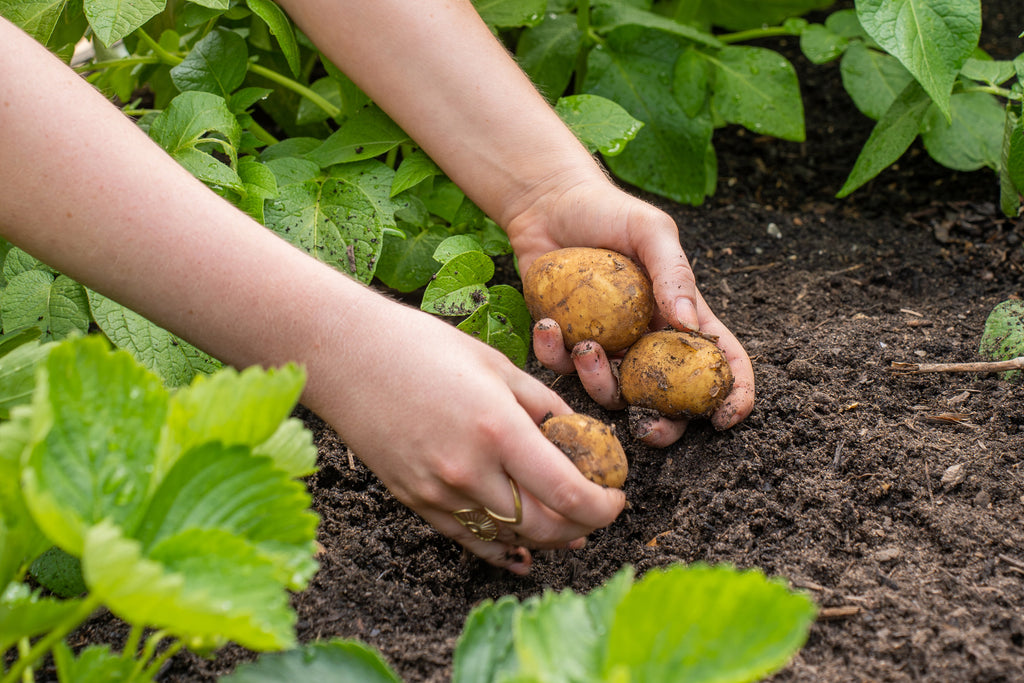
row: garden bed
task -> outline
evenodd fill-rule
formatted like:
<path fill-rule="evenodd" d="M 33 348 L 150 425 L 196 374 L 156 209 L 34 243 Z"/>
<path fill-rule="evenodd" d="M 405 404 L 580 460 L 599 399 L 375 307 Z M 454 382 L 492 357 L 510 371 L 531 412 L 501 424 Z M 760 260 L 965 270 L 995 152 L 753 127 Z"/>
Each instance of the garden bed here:
<path fill-rule="evenodd" d="M 846 200 L 833 199 L 873 124 L 854 109 L 840 86 L 836 65 L 812 66 L 791 49 L 786 52 L 800 72 L 807 114 L 808 142 L 786 143 L 730 128 L 716 134 L 721 176 L 719 191 L 702 208 L 679 206 L 651 198 L 674 215 L 706 299 L 747 348 L 754 363 L 758 395 L 755 411 L 744 423 L 724 433 L 697 422 L 674 447 L 655 451 L 629 440 L 623 414 L 605 412 L 584 395 L 575 377 L 558 378 L 534 363 L 529 371 L 557 389 L 575 409 L 617 424 L 632 463 L 625 489 L 630 506 L 612 526 L 593 534 L 582 551 L 538 552 L 532 574 L 520 579 L 466 555 L 398 502 L 320 421 L 304 413 L 320 449 L 320 471 L 309 480 L 321 526 L 321 569 L 306 592 L 294 597 L 301 639 L 355 637 L 377 647 L 407 682 L 449 680 L 452 651 L 468 611 L 480 600 L 510 594 L 526 597 L 549 588 L 588 591 L 628 562 L 641 571 L 675 562 L 724 562 L 784 577 L 813 596 L 823 611 L 803 651 L 773 681 L 1011 681 L 1024 679 L 1024 478 L 1024 387 L 990 376 L 941 374 L 898 377 L 889 371 L 892 361 L 974 361 L 985 317 L 994 304 L 1024 293 L 1024 222 L 998 213 L 998 185 L 990 171 L 958 176 L 938 166 L 916 145 L 901 162 Z M 1020 53 L 1024 8 L 1017 0 L 984 3 L 986 36 L 981 45 L 1000 58 Z M 208 681 L 252 655 L 232 646 L 210 661 L 182 653 L 173 660 L 163 680 Z M 98 616 L 71 639 L 72 645 L 118 637 L 117 620 Z"/>

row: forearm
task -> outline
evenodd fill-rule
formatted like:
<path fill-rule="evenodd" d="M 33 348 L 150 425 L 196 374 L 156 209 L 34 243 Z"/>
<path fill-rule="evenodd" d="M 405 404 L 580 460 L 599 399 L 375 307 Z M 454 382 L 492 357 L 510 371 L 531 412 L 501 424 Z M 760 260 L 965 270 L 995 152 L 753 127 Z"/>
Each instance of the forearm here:
<path fill-rule="evenodd" d="M 540 187 L 600 176 L 599 166 L 565 126 L 500 43 L 493 37 L 468 0 L 282 0 L 280 4 L 331 60 L 370 95 L 408 133 L 485 212 L 506 228 L 511 218 L 531 202 Z"/>
<path fill-rule="evenodd" d="M 345 310 L 375 294 L 293 248 L 196 181 L 98 93 L 29 38 L 0 20 L 0 80 L 0 234 L 64 273 L 143 314 L 227 362 L 241 366 L 255 363 L 270 365 L 296 360 L 313 367 L 328 362 L 316 356 L 330 337 L 336 350 Z"/>

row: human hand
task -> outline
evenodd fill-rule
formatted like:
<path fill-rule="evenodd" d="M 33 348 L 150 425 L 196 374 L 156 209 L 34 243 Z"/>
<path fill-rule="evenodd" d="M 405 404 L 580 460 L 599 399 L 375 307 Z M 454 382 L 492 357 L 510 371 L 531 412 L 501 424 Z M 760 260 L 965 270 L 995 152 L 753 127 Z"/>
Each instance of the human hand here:
<path fill-rule="evenodd" d="M 398 499 L 443 533 L 491 564 L 525 575 L 531 564 L 530 548 L 579 547 L 587 534 L 612 522 L 625 505 L 622 491 L 603 488 L 585 479 L 566 456 L 542 435 L 537 425 L 548 415 L 573 412 L 556 393 L 514 366 L 504 355 L 436 318 L 375 296 L 376 301 L 349 312 L 346 327 L 356 322 L 361 344 L 344 352 L 343 364 L 354 374 L 329 395 L 318 392 L 317 410 Z M 492 542 L 480 540 L 452 516 L 453 511 L 487 508 L 499 516 L 514 517 L 512 478 L 521 493 L 521 524 L 498 523 L 498 537 Z"/>
<path fill-rule="evenodd" d="M 744 419 L 752 410 L 754 395 L 753 371 L 748 355 L 731 331 L 714 315 L 696 287 L 693 272 L 679 242 L 677 225 L 666 213 L 618 189 L 604 178 L 581 181 L 540 194 L 507 223 L 507 230 L 523 273 L 538 256 L 566 246 L 587 246 L 609 248 L 633 258 L 644 267 L 652 280 L 657 308 L 652 330 L 669 326 L 679 329 L 699 330 L 704 334 L 716 336 L 734 375 L 734 387 L 711 421 L 717 429 L 727 429 Z M 609 409 L 624 408 L 613 367 L 615 363 L 596 342 L 582 341 L 570 351 L 566 350 L 556 321 L 544 319 L 534 326 L 534 350 L 540 363 L 561 374 L 577 373 L 584 387 L 595 401 Z M 665 448 L 682 436 L 688 421 L 645 417 L 630 428 L 648 445 Z"/>

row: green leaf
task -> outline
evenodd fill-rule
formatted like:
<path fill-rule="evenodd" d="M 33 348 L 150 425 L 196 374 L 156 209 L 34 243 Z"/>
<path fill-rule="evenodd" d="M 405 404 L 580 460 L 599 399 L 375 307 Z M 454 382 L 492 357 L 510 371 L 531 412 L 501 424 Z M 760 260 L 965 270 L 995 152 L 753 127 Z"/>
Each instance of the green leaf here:
<path fill-rule="evenodd" d="M 281 185 L 277 199 L 269 202 L 266 211 L 267 226 L 288 241 L 311 254 L 320 260 L 367 283 L 371 280 L 381 251 L 384 231 L 396 227 L 395 212 L 401 207 L 389 195 L 395 171 L 380 162 L 370 160 L 333 167 L 328 175 L 288 184 L 278 175 Z M 278 173 L 278 165 L 268 163 L 274 172 Z"/>
<path fill-rule="evenodd" d="M 468 615 L 454 652 L 452 683 L 472 683 L 507 680 L 519 670 L 519 664 L 514 647 L 513 624 L 521 606 L 515 596 L 507 595 L 496 601 L 486 600 L 475 607 Z"/>
<path fill-rule="evenodd" d="M 953 85 L 961 68 L 977 47 L 981 29 L 981 0 L 857 0 L 856 6 L 859 19 L 865 30 L 880 46 L 899 60 L 917 80 L 948 120 L 951 116 L 950 97 Z"/>
<path fill-rule="evenodd" d="M 998 86 L 1013 78 L 1016 74 L 1016 70 L 1012 61 L 998 61 L 990 59 L 983 59 L 971 58 L 966 61 L 961 71 L 961 75 L 974 80 L 981 81 L 993 86 Z"/>
<path fill-rule="evenodd" d="M 612 0 L 607 0 L 594 4 L 591 20 L 593 27 L 600 33 L 609 33 L 626 26 L 635 29 L 649 29 L 709 47 L 720 48 L 725 45 L 712 35 L 666 17 L 637 7 L 617 3 Z"/>
<path fill-rule="evenodd" d="M 82 558 L 84 576 L 92 594 L 123 620 L 162 629 L 184 641 L 191 649 L 212 650 L 230 640 L 256 651 L 295 647 L 294 615 L 288 606 L 287 594 L 275 579 L 273 567 L 264 561 L 251 546 L 227 533 L 192 530 L 172 539 L 161 548 L 162 554 L 155 560 L 142 555 L 140 543 L 124 536 L 121 530 L 105 520 L 89 529 L 85 537 Z"/>
<path fill-rule="evenodd" d="M 813 10 L 825 8 L 833 4 L 833 0 L 716 0 L 709 2 L 697 3 L 706 14 L 707 19 L 711 24 L 735 31 L 760 28 L 777 24 L 788 18 L 798 16 Z"/>
<path fill-rule="evenodd" d="M 261 223 L 265 221 L 265 201 L 277 197 L 278 189 L 276 177 L 272 171 L 265 165 L 248 156 L 239 160 L 238 167 L 238 175 L 242 182 L 245 193 L 238 203 L 238 207 Z"/>
<path fill-rule="evenodd" d="M 49 273 L 56 276 L 58 272 L 21 249 L 15 247 L 9 249 L 5 256 L 3 263 L 3 271 L 4 279 L 8 282 L 17 275 L 26 272 L 35 270 Z"/>
<path fill-rule="evenodd" d="M 709 83 L 712 70 L 712 66 L 699 50 L 692 48 L 686 48 L 676 61 L 673 70 L 673 89 L 676 100 L 681 106 L 685 115 L 690 118 L 696 118 L 704 112 L 710 96 Z"/>
<path fill-rule="evenodd" d="M 156 471 L 160 477 L 183 453 L 206 442 L 216 441 L 226 446 L 241 445 L 253 448 L 267 441 L 290 415 L 300 396 L 305 380 L 305 372 L 293 364 L 267 370 L 254 366 L 239 372 L 231 368 L 224 368 L 212 375 L 195 377 L 189 386 L 181 388 L 171 397 L 164 430 L 161 437 Z"/>
<path fill-rule="evenodd" d="M 404 191 L 413 187 L 426 180 L 443 174 L 440 168 L 429 157 L 426 153 L 419 149 L 414 149 L 405 154 L 396 172 L 389 195 L 393 197 Z"/>
<path fill-rule="evenodd" d="M 614 102 L 602 97 L 584 94 L 560 98 L 554 108 L 562 120 L 591 152 L 599 151 L 606 156 L 613 156 L 622 152 L 628 142 L 634 138 L 644 124 L 632 116 L 623 108 Z"/>
<path fill-rule="evenodd" d="M 451 236 L 446 239 L 438 246 L 433 255 L 433 259 L 442 264 L 446 263 L 455 257 L 468 252 L 482 251 L 482 245 L 475 235 L 461 234 Z"/>
<path fill-rule="evenodd" d="M 742 125 L 755 133 L 771 135 L 782 139 L 801 142 L 805 139 L 804 114 L 797 76 L 791 64 L 777 52 L 763 48 L 743 46 L 729 46 L 707 57 L 714 65 L 712 93 L 712 107 L 725 121 Z"/>
<path fill-rule="evenodd" d="M 979 346 L 979 353 L 983 358 L 994 361 L 1011 360 L 1024 355 L 1024 302 L 1017 300 L 1008 300 L 1002 302 L 993 308 L 986 320 Z M 1003 373 L 1003 377 L 1008 380 L 1018 380 L 1024 373 L 1018 370 Z"/>
<path fill-rule="evenodd" d="M 517 61 L 538 88 L 551 102 L 567 91 L 579 52 L 583 45 L 583 35 L 579 29 L 574 14 L 546 14 L 543 20 L 535 26 L 523 30 L 517 43 L 516 50 Z"/>
<path fill-rule="evenodd" d="M 182 62 L 170 69 L 170 76 L 175 86 L 183 92 L 190 91 L 199 91 L 221 96 L 226 99 L 243 84 L 247 71 L 248 51 L 245 40 L 238 34 L 223 28 L 216 28 L 205 36 L 195 45 Z"/>
<path fill-rule="evenodd" d="M 932 102 L 918 83 L 914 80 L 905 89 L 876 124 L 837 197 L 845 197 L 870 180 L 900 157 L 909 147 L 920 131 L 922 119 Z"/>
<path fill-rule="evenodd" d="M 494 276 L 494 262 L 481 251 L 467 251 L 446 261 L 434 278 L 427 286 L 421 304 L 421 310 L 443 316 L 459 316 L 468 315 L 487 302 L 487 288 L 485 284 Z"/>
<path fill-rule="evenodd" d="M 849 45 L 849 39 L 844 36 L 834 33 L 825 26 L 818 24 L 812 24 L 800 34 L 800 48 L 804 55 L 814 64 L 824 64 L 837 58 L 843 54 Z"/>
<path fill-rule="evenodd" d="M 1019 116 L 1014 116 L 1015 121 L 1011 124 L 1007 135 L 1008 147 L 1005 166 L 1008 177 L 1019 193 L 1024 193 L 1024 119 Z"/>
<path fill-rule="evenodd" d="M 525 367 L 528 351 L 527 343 L 523 337 L 517 334 L 504 316 L 495 316 L 489 303 L 485 303 L 477 308 L 464 320 L 458 324 L 457 328 L 493 347 L 501 351 L 515 364 L 521 368 Z"/>
<path fill-rule="evenodd" d="M 86 334 L 90 322 L 88 302 L 83 287 L 64 275 L 55 277 L 46 271 L 32 270 L 17 275 L 10 279 L 0 298 L 0 316 L 3 320 L 5 330 L 11 331 L 29 327 L 36 327 L 41 330 L 43 340 L 61 339 L 76 333 Z"/>
<path fill-rule="evenodd" d="M 543 14 L 546 10 L 546 0 L 472 0 L 474 6 L 485 22 L 494 27 L 504 28 L 536 25 L 541 19 Z"/>
<path fill-rule="evenodd" d="M 268 457 L 276 468 L 295 478 L 308 476 L 315 472 L 318 452 L 313 442 L 313 435 L 300 419 L 290 418 L 281 423 L 277 430 L 265 441 L 253 448 L 253 455 Z"/>
<path fill-rule="evenodd" d="M 67 0 L 0 0 L 0 15 L 18 26 L 42 44 L 46 44 L 59 20 Z"/>
<path fill-rule="evenodd" d="M 1014 111 L 1013 107 L 1007 102 L 1005 113 L 999 172 L 1000 196 L 1000 208 L 1006 216 L 1013 218 L 1019 215 L 1021 204 L 1021 193 L 1024 193 L 1024 128 L 1019 117 Z"/>
<path fill-rule="evenodd" d="M 672 77 L 674 65 L 686 46 L 685 42 L 663 33 L 632 27 L 626 27 L 609 34 L 606 45 L 595 47 L 589 54 L 587 73 L 583 88 L 587 93 L 601 96 L 616 102 L 645 124 L 622 154 L 605 159 L 612 172 L 626 182 L 678 202 L 697 205 L 703 202 L 709 182 L 706 160 L 713 131 L 710 116 L 689 117 L 672 93 Z"/>
<path fill-rule="evenodd" d="M 33 559 L 52 545 L 35 523 L 26 505 L 21 488 L 21 460 L 31 441 L 31 412 L 26 406 L 14 411 L 9 421 L 0 422 L 0 585 L 5 585 L 16 579 L 21 579 L 24 570 Z M 0 618 L 0 626 L 4 620 Z"/>
<path fill-rule="evenodd" d="M 84 9 L 92 30 L 105 45 L 110 46 L 141 26 L 164 9 L 167 0 L 133 0 L 129 2 L 122 0 L 85 0 Z"/>
<path fill-rule="evenodd" d="M 215 145 L 235 163 L 241 131 L 238 121 L 223 97 L 210 93 L 190 90 L 175 97 L 167 108 L 157 116 L 150 127 L 149 135 L 174 158 L 194 175 L 208 184 L 226 186 L 240 192 L 244 190 L 241 179 L 232 167 L 223 163 L 204 150 L 207 145 Z"/>
<path fill-rule="evenodd" d="M 932 158 L 947 168 L 962 171 L 972 171 L 987 167 L 999 171 L 1001 156 L 1001 146 L 1004 122 L 1004 109 L 996 98 L 988 93 L 955 93 L 951 99 L 951 122 L 947 121 L 935 107 L 930 107 L 922 123 L 921 136 L 922 142 Z"/>
<path fill-rule="evenodd" d="M 37 594 L 31 592 L 26 585 L 18 583 L 8 584 L 0 597 L 0 652 L 5 652 L 22 638 L 28 638 L 43 634 L 49 631 L 75 615 L 82 602 L 75 600 L 59 600 L 41 597 Z"/>
<path fill-rule="evenodd" d="M 90 645 L 80 650 L 77 656 L 64 641 L 60 641 L 54 646 L 53 657 L 60 683 L 88 683 L 92 681 L 103 681 L 110 683 L 132 680 L 137 661 L 131 657 L 126 658 L 119 653 L 115 653 L 106 645 Z"/>
<path fill-rule="evenodd" d="M 433 258 L 433 253 L 447 235 L 445 231 L 440 229 L 430 229 L 409 236 L 403 239 L 388 233 L 384 238 L 384 245 L 375 274 L 385 285 L 400 292 L 407 293 L 425 286 L 441 265 Z"/>
<path fill-rule="evenodd" d="M 859 42 L 851 45 L 841 60 L 840 71 L 844 87 L 859 111 L 876 121 L 882 117 L 900 95 L 914 79 L 902 64 L 892 56 L 870 48 Z"/>
<path fill-rule="evenodd" d="M 247 662 L 240 665 L 230 674 L 220 679 L 224 683 L 280 683 L 284 681 L 303 681 L 311 683 L 319 681 L 349 681 L 363 683 L 400 683 L 400 678 L 389 666 L 379 652 L 360 642 L 351 640 L 333 640 L 326 642 L 313 642 L 287 652 L 262 655 L 256 662 Z"/>
<path fill-rule="evenodd" d="M 293 75 L 298 78 L 300 74 L 300 53 L 299 48 L 292 25 L 286 14 L 276 3 L 269 0 L 246 0 L 247 6 L 266 23 L 271 33 L 276 39 Z"/>
<path fill-rule="evenodd" d="M 722 683 L 758 680 L 787 663 L 803 644 L 816 615 L 815 605 L 806 596 L 791 593 L 782 583 L 766 579 L 759 571 L 738 572 L 726 566 L 712 567 L 696 565 L 689 567 L 679 566 L 648 572 L 620 602 L 607 639 L 609 644 L 604 670 L 607 681 L 617 672 L 626 672 L 635 680 L 680 680 Z"/>
<path fill-rule="evenodd" d="M 309 153 L 306 157 L 324 168 L 337 164 L 373 158 L 385 153 L 410 139 L 379 107 L 372 106 L 364 109 L 343 124 L 323 142 L 321 146 Z"/>
<path fill-rule="evenodd" d="M 488 291 L 488 297 L 491 315 L 503 323 L 507 323 L 515 334 L 525 339 L 529 338 L 532 325 L 532 320 L 523 297 L 519 290 L 511 286 L 499 284 L 490 287 Z"/>
<path fill-rule="evenodd" d="M 82 576 L 80 560 L 57 547 L 51 547 L 34 560 L 29 571 L 35 581 L 59 597 L 70 598 L 81 596 L 87 589 Z"/>
<path fill-rule="evenodd" d="M 66 342 L 54 347 L 39 368 L 37 385 L 32 405 L 33 440 L 30 453 L 23 463 L 22 481 L 25 500 L 37 524 L 55 544 L 74 555 L 81 554 L 87 527 L 104 519 L 131 528 L 138 522 L 151 480 L 155 449 L 167 412 L 168 395 L 158 378 L 137 364 L 125 351 L 111 351 L 105 339 L 93 336 Z"/>
<path fill-rule="evenodd" d="M 29 403 L 35 386 L 35 370 L 37 365 L 46 355 L 53 346 L 53 343 L 28 343 L 18 346 L 0 358 L 0 421 L 9 418 L 12 408 Z"/>
<path fill-rule="evenodd" d="M 196 375 L 211 373 L 221 366 L 219 362 L 190 344 L 131 310 L 89 289 L 88 295 L 93 317 L 97 325 L 114 345 L 131 353 L 135 359 L 160 377 L 166 385 L 174 387 L 190 383 Z"/>
<path fill-rule="evenodd" d="M 329 76 L 325 76 L 316 80 L 309 86 L 311 90 L 332 104 L 340 111 L 345 103 L 341 85 L 337 79 Z M 296 124 L 302 126 L 327 120 L 331 117 L 330 113 L 308 98 L 303 97 L 299 101 L 296 113 Z M 336 120 L 344 119 L 338 116 Z"/>

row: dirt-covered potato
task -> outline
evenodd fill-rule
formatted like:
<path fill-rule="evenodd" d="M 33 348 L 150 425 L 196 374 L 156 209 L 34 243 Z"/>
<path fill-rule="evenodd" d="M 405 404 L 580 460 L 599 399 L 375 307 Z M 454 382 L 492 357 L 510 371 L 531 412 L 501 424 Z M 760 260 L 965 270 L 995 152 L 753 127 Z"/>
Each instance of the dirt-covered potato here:
<path fill-rule="evenodd" d="M 654 298 L 651 284 L 646 275 L 634 261 L 614 251 L 582 247 L 558 249 L 537 259 L 523 277 L 524 298 L 533 319 L 552 318 L 560 325 L 566 347 L 571 348 L 580 341 L 595 340 L 610 354 L 627 348 L 648 329 L 654 310 Z"/>
<path fill-rule="evenodd" d="M 549 417 L 541 424 L 541 429 L 545 436 L 563 451 L 577 467 L 586 478 L 600 485 L 621 489 L 627 476 L 628 470 L 626 455 L 612 427 L 595 418 L 582 414 L 575 413 Z"/>
<path fill-rule="evenodd" d="M 696 333 L 667 330 L 649 333 L 640 338 L 626 353 L 619 368 L 619 380 L 621 395 L 628 404 L 655 410 L 664 415 L 673 418 L 710 416 L 721 404 L 732 389 L 733 376 L 726 359 L 713 340 Z"/>

